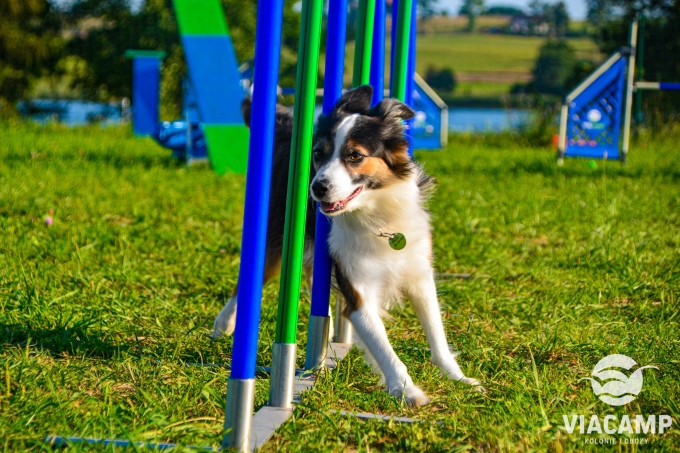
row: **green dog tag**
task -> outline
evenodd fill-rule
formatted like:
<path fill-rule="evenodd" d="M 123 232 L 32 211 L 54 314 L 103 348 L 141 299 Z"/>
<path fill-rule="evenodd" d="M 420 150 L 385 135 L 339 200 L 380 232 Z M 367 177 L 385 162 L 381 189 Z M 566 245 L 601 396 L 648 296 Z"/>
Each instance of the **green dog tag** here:
<path fill-rule="evenodd" d="M 405 236 L 401 233 L 394 233 L 389 239 L 389 244 L 392 249 L 397 250 L 401 250 L 405 248 L 406 244 L 406 240 Z"/>

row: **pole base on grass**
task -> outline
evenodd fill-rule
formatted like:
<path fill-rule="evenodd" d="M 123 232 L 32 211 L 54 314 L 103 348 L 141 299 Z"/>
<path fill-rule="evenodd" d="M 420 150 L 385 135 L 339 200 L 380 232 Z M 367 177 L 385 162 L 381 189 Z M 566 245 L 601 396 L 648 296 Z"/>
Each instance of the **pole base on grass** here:
<path fill-rule="evenodd" d="M 223 448 L 237 448 L 239 452 L 251 452 L 251 440 L 250 438 L 253 415 L 254 393 L 255 383 L 254 379 L 229 379 L 227 393 L 224 430 L 228 430 L 223 439 Z"/>
<path fill-rule="evenodd" d="M 293 387 L 296 375 L 296 344 L 274 343 L 272 353 L 272 363 L 270 383 L 270 391 L 269 406 L 284 408 L 292 407 L 293 393 Z"/>
<path fill-rule="evenodd" d="M 335 333 L 333 341 L 337 343 L 341 343 L 352 344 L 352 326 L 350 321 L 343 314 L 345 300 L 341 297 L 337 297 L 335 311 L 336 311 L 335 322 Z"/>
<path fill-rule="evenodd" d="M 308 337 L 305 367 L 306 370 L 312 370 L 320 367 L 324 365 L 324 361 L 326 357 L 330 324 L 330 317 L 326 316 L 319 316 L 311 315 L 309 321 Z"/>

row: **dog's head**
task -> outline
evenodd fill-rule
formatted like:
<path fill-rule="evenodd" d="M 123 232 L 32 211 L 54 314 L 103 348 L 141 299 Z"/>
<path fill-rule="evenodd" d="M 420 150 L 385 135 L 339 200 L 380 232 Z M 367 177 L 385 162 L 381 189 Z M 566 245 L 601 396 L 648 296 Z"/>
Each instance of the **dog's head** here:
<path fill-rule="evenodd" d="M 316 172 L 311 184 L 311 192 L 314 199 L 320 202 L 322 212 L 330 216 L 359 209 L 371 196 L 371 192 L 388 187 L 411 176 L 416 168 L 408 153 L 408 142 L 404 133 L 405 128 L 402 121 L 413 118 L 415 112 L 405 104 L 394 99 L 385 99 L 371 108 L 372 90 L 371 86 L 362 86 L 346 92 L 337 102 L 332 113 L 320 117 L 313 145 L 313 161 Z"/>

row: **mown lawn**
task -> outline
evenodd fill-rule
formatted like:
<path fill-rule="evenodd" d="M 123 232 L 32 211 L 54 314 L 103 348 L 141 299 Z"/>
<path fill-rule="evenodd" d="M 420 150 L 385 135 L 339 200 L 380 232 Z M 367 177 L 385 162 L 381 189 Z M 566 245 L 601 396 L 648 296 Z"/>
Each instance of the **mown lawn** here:
<path fill-rule="evenodd" d="M 415 379 L 433 399 L 430 405 L 413 410 L 385 393 L 356 350 L 332 373 L 323 377 L 264 451 L 580 451 L 604 447 L 583 442 L 599 435 L 566 434 L 562 415 L 669 414 L 675 425 L 663 435 L 632 435 L 650 440 L 646 447 L 615 445 L 616 451 L 673 451 L 679 444 L 680 306 L 680 130 L 658 138 L 647 137 L 633 145 L 628 165 L 571 160 L 558 169 L 551 150 L 523 148 L 509 141 L 493 144 L 489 137 L 458 136 L 445 151 L 416 154 L 440 184 L 430 206 L 434 217 L 435 265 L 439 273 L 472 272 L 471 280 L 442 280 L 438 288 L 448 336 L 467 374 L 481 379 L 489 392 L 482 395 L 442 377 L 428 359 L 426 342 L 412 309 L 397 310 L 387 324 L 391 341 Z M 233 288 L 237 278 L 244 177 L 218 177 L 205 167 L 183 168 L 150 140 L 134 138 L 127 128 L 43 128 L 17 123 L 0 125 L 0 441 L 4 452 L 49 450 L 40 439 L 53 434 L 177 442 L 187 445 L 219 445 L 228 369 L 194 364 L 229 364 L 232 340 L 211 341 L 207 338 L 213 318 Z M 627 354 L 641 365 L 656 365 L 660 370 L 645 370 L 643 390 L 634 402 L 616 409 L 596 399 L 586 378 L 600 358 L 613 353 Z M 270 364 L 278 283 L 266 286 L 258 362 Z M 359 421 L 334 414 L 332 410 L 367 411 L 411 417 L 423 421 L 414 425 Z M 303 364 L 308 297 L 303 293 L 299 330 L 299 366 Z M 268 380 L 257 381 L 257 406 L 267 401 Z M 68 451 L 102 451 L 77 445 Z M 50 227 L 42 217 L 54 218 Z"/>

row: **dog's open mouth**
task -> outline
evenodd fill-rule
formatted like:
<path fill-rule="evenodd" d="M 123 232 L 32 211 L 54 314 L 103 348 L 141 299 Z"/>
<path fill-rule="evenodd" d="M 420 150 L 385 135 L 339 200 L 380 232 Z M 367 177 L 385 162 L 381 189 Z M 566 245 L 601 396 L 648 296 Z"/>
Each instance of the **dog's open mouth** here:
<path fill-rule="evenodd" d="M 360 186 L 345 199 L 333 202 L 320 202 L 320 206 L 322 211 L 326 214 L 330 214 L 338 212 L 344 209 L 350 201 L 356 197 L 362 190 L 364 186 Z"/>

